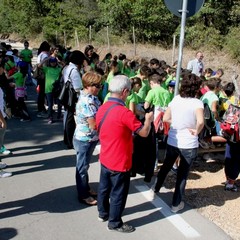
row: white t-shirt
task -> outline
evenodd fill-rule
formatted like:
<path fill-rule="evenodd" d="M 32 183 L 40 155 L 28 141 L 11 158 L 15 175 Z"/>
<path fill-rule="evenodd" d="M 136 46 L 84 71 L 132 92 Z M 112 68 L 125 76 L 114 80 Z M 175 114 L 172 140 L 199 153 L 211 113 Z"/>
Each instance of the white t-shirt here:
<path fill-rule="evenodd" d="M 82 88 L 83 87 L 82 82 L 81 76 L 79 71 L 76 65 L 70 62 L 68 66 L 66 66 L 63 70 L 63 75 L 64 81 L 65 83 L 68 79 L 70 72 L 71 72 L 70 79 L 72 83 L 73 87 L 75 90 L 75 91 L 79 92 Z M 72 69 L 72 73 L 71 71 Z"/>
<path fill-rule="evenodd" d="M 49 54 L 46 52 L 44 51 L 40 53 L 37 57 L 37 64 L 41 63 L 45 58 L 48 58 Z"/>
<path fill-rule="evenodd" d="M 196 127 L 196 109 L 202 108 L 203 110 L 203 102 L 200 100 L 196 98 L 183 98 L 179 95 L 178 95 L 170 102 L 169 106 L 171 110 L 171 116 L 172 122 L 171 127 L 169 131 L 168 138 L 168 144 L 179 148 L 187 149 L 196 148 L 199 146 L 198 141 L 198 136 L 196 136 L 192 135 L 188 129 L 191 128 L 195 129 Z"/>

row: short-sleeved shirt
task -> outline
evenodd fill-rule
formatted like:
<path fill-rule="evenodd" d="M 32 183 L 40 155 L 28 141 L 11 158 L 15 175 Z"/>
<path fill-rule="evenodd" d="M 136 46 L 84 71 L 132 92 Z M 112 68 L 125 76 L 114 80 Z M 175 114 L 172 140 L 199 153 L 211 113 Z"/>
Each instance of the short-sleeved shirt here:
<path fill-rule="evenodd" d="M 219 99 L 217 95 L 212 91 L 209 91 L 205 93 L 201 98 L 202 102 L 208 104 L 208 105 L 211 111 L 212 107 L 212 103 L 216 101 L 219 102 Z M 212 116 L 214 117 L 213 113 Z"/>
<path fill-rule="evenodd" d="M 124 102 L 119 99 L 110 97 L 107 102 L 102 105 L 99 109 L 96 115 L 96 123 L 99 130 L 99 136 L 100 141 L 101 145 L 100 156 L 100 161 L 102 165 L 111 170 L 121 172 L 125 172 L 130 170 L 132 166 L 133 140 L 133 132 L 138 132 L 142 128 L 142 124 L 130 110 L 126 108 Z M 102 124 L 101 128 L 99 129 L 99 125 L 101 120 L 106 112 L 113 104 L 118 104 L 110 110 Z"/>
<path fill-rule="evenodd" d="M 129 108 L 129 104 L 132 103 L 138 104 L 139 101 L 136 93 L 132 91 L 131 92 L 131 93 L 127 98 L 125 102 L 126 107 Z"/>
<path fill-rule="evenodd" d="M 70 76 L 70 80 L 72 83 L 73 87 L 76 91 L 80 91 L 83 88 L 81 75 L 76 65 L 70 62 L 68 66 L 66 66 L 63 70 L 63 74 L 64 82 L 67 82 L 69 79 L 69 74 Z"/>
<path fill-rule="evenodd" d="M 12 75 L 13 79 L 14 77 L 16 87 L 23 87 L 25 83 L 25 78 L 21 72 L 18 72 Z"/>
<path fill-rule="evenodd" d="M 20 53 L 20 55 L 22 59 L 22 61 L 29 63 L 31 62 L 32 52 L 30 49 L 23 49 Z"/>
<path fill-rule="evenodd" d="M 89 128 L 89 124 L 87 120 L 89 118 L 95 118 L 97 112 L 101 104 L 99 100 L 96 96 L 89 94 L 88 94 L 83 91 L 82 90 L 76 105 L 76 119 L 75 117 L 76 124 L 76 128 L 74 133 L 74 137 L 78 140 L 83 141 L 94 141 L 98 140 L 98 135 L 97 130 L 94 130 Z"/>
<path fill-rule="evenodd" d="M 137 94 L 142 100 L 143 103 L 145 99 L 149 90 L 151 89 L 150 86 L 149 81 L 146 79 L 142 81 L 142 87 L 140 88 L 138 93 Z"/>
<path fill-rule="evenodd" d="M 109 84 L 113 78 L 114 76 L 113 72 L 109 72 L 109 74 L 108 74 L 106 82 Z"/>
<path fill-rule="evenodd" d="M 15 66 L 15 63 L 10 60 L 9 60 L 5 63 L 4 67 L 7 72 Z"/>
<path fill-rule="evenodd" d="M 196 116 L 196 109 L 203 109 L 203 102 L 196 98 L 182 98 L 179 94 L 170 102 L 169 107 L 171 110 L 171 126 L 168 135 L 168 139 L 167 143 L 172 146 L 184 149 L 190 149 L 199 147 L 198 136 L 191 135 L 189 129 L 196 129 L 196 125 L 197 121 Z"/>
<path fill-rule="evenodd" d="M 152 88 L 148 93 L 146 99 L 145 97 L 145 102 L 147 102 L 151 104 L 152 105 L 157 106 L 166 107 L 170 102 L 171 101 L 169 92 L 162 87 L 160 86 L 159 86 Z"/>
<path fill-rule="evenodd" d="M 37 64 L 41 63 L 44 59 L 48 58 L 49 55 L 48 52 L 42 51 L 37 57 Z"/>
<path fill-rule="evenodd" d="M 59 67 L 51 67 L 45 66 L 47 67 L 43 67 L 43 70 L 45 74 L 45 93 L 51 93 L 53 89 L 53 84 L 57 79 L 58 81 L 61 72 L 61 68 Z"/>

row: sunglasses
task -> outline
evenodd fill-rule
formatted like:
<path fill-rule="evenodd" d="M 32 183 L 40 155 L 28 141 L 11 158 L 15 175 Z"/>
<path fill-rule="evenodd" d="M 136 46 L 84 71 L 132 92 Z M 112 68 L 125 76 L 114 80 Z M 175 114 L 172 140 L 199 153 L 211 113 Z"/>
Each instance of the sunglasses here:
<path fill-rule="evenodd" d="M 93 84 L 90 86 L 94 86 L 99 89 L 100 89 L 104 86 L 101 84 Z"/>

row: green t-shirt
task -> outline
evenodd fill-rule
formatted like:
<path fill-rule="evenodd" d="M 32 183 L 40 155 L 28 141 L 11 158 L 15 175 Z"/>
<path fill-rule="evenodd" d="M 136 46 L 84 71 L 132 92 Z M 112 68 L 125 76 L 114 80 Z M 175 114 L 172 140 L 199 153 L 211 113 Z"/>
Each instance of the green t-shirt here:
<path fill-rule="evenodd" d="M 131 91 L 131 93 L 127 98 L 125 103 L 127 108 L 129 108 L 129 104 L 132 102 L 136 104 L 138 104 L 138 98 L 136 93 Z"/>
<path fill-rule="evenodd" d="M 15 66 L 15 63 L 10 60 L 9 60 L 5 63 L 4 67 L 7 72 Z"/>
<path fill-rule="evenodd" d="M 22 59 L 22 61 L 30 63 L 31 62 L 32 52 L 30 49 L 23 49 L 20 54 L 20 56 Z"/>
<path fill-rule="evenodd" d="M 104 103 L 108 101 L 108 97 L 109 98 L 111 93 L 109 92 L 108 92 L 104 99 Z"/>
<path fill-rule="evenodd" d="M 151 103 L 149 104 L 151 105 L 164 107 L 168 106 L 168 105 L 170 102 L 171 101 L 169 92 L 162 87 L 160 86 L 156 86 L 158 87 L 155 87 L 149 91 L 145 99 L 145 102 Z"/>
<path fill-rule="evenodd" d="M 20 72 L 18 72 L 12 75 L 13 79 L 14 77 L 16 87 L 23 87 L 25 83 L 25 77 L 22 76 L 24 75 Z"/>
<path fill-rule="evenodd" d="M 113 78 L 114 76 L 113 72 L 109 72 L 106 82 L 109 84 Z"/>
<path fill-rule="evenodd" d="M 119 72 L 122 72 L 123 68 L 123 61 L 122 60 L 118 60 L 118 68 Z"/>
<path fill-rule="evenodd" d="M 43 70 L 45 74 L 45 93 L 51 93 L 53 89 L 53 83 L 57 80 L 58 80 L 59 77 L 61 72 L 61 68 L 59 67 L 51 67 L 45 66 L 47 67 L 43 67 Z"/>
<path fill-rule="evenodd" d="M 146 79 L 142 81 L 142 87 L 140 88 L 138 93 L 137 94 L 142 100 L 140 101 L 144 102 L 145 99 L 149 90 L 151 89 L 150 86 L 149 81 Z"/>
<path fill-rule="evenodd" d="M 132 70 L 132 69 L 128 67 L 124 67 L 122 71 L 122 75 L 123 74 L 129 77 L 130 78 L 136 75 L 137 74 L 133 71 L 135 70 Z"/>
<path fill-rule="evenodd" d="M 171 80 L 176 80 L 176 78 L 174 78 L 171 76 L 170 76 L 163 82 L 162 82 L 161 86 L 165 89 L 167 90 L 168 89 L 168 85 Z"/>

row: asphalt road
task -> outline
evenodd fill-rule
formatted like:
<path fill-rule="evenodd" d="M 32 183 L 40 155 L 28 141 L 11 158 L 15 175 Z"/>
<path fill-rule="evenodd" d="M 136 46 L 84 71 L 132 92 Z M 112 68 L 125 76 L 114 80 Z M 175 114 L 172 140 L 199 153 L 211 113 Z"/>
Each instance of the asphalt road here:
<path fill-rule="evenodd" d="M 5 146 L 14 153 L 9 156 L 0 156 L 10 167 L 6 170 L 14 173 L 11 178 L 0 179 L 0 240 L 14 239 L 21 240 L 97 240 L 101 239 L 108 240 L 134 239 L 141 240 L 149 239 L 153 240 L 166 239 L 197 239 L 202 240 L 209 239 L 214 240 L 231 239 L 217 226 L 203 217 L 187 205 L 179 214 L 171 214 L 170 207 L 173 192 L 163 188 L 154 201 L 148 201 L 148 193 L 150 185 L 145 184 L 141 175 L 131 180 L 131 186 L 123 220 L 136 227 L 136 231 L 129 234 L 106 231 L 107 223 L 102 223 L 97 220 L 98 214 L 96 206 L 89 207 L 78 202 L 75 184 L 75 150 L 67 150 L 62 142 L 63 134 L 61 121 L 48 125 L 46 119 L 37 118 L 36 95 L 34 87 L 29 87 L 29 92 L 27 104 L 32 118 L 32 122 L 21 122 L 17 119 L 8 119 L 8 128 L 5 138 Z M 94 153 L 89 171 L 91 186 L 97 191 L 99 176 L 98 147 Z"/>

